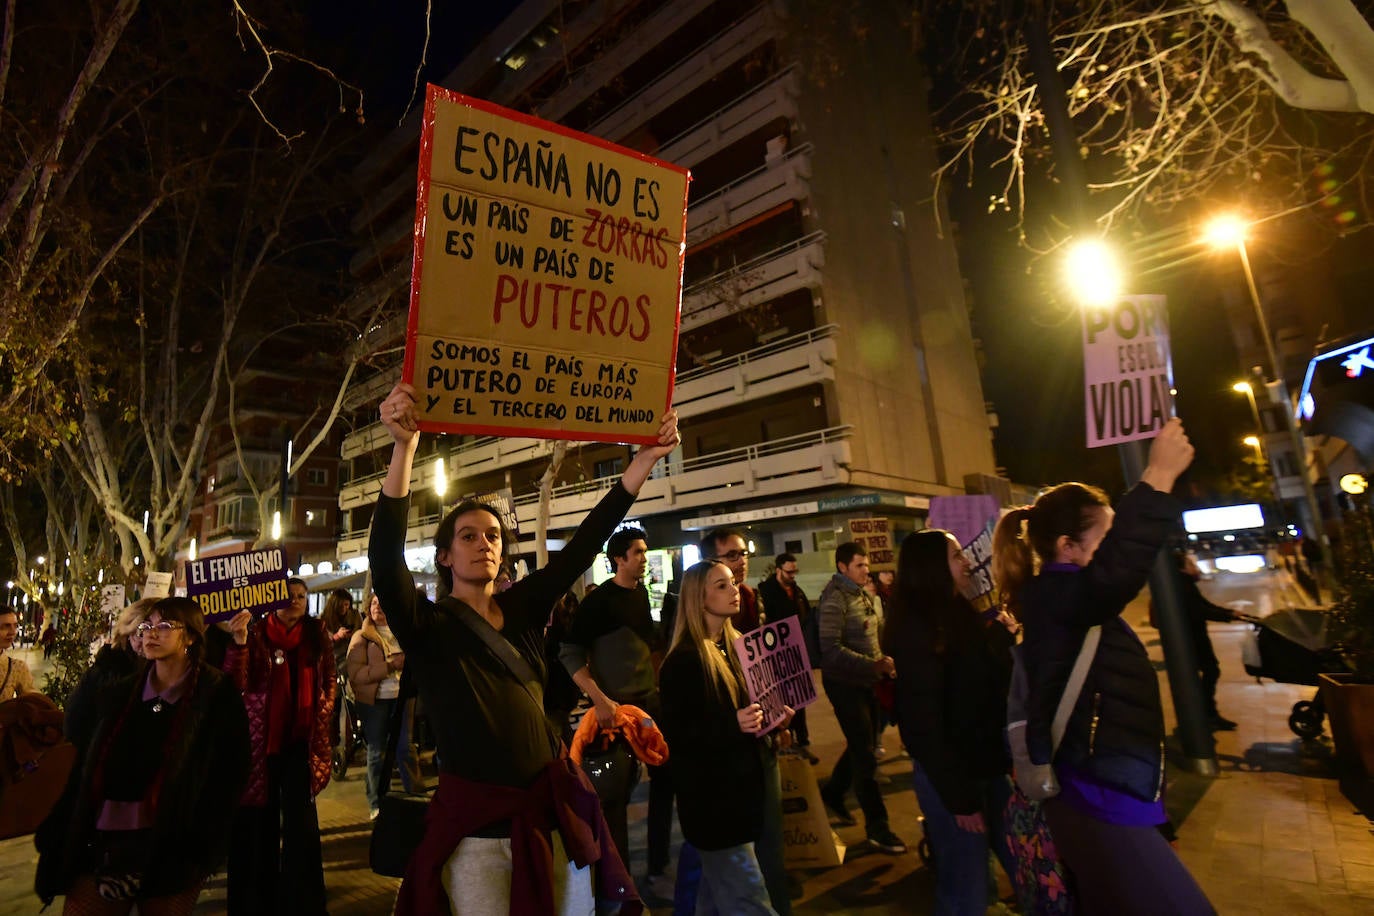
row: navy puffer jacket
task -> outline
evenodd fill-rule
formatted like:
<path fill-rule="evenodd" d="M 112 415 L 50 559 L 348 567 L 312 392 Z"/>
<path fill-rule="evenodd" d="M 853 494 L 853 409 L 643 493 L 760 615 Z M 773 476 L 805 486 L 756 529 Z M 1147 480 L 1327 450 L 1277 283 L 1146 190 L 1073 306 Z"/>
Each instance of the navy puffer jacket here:
<path fill-rule="evenodd" d="M 1029 682 L 1027 744 L 1033 763 L 1050 763 L 1051 724 L 1071 670 L 1089 628 L 1103 625 L 1101 642 L 1053 763 L 1068 766 L 1091 780 L 1146 801 L 1157 799 L 1162 785 L 1164 724 L 1157 674 L 1142 643 L 1120 615 L 1146 583 L 1157 554 L 1178 523 L 1180 507 L 1172 497 L 1140 483 L 1120 501 L 1114 523 L 1087 567 L 1074 571 L 1050 567 L 1024 586 L 1019 601 L 1026 637 L 1021 650 Z"/>

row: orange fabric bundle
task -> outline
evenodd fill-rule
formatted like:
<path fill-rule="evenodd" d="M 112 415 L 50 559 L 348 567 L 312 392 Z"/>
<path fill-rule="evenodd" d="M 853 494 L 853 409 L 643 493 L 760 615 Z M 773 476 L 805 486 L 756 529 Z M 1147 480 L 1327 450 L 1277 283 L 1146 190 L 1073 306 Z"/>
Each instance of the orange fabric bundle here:
<path fill-rule="evenodd" d="M 669 749 L 665 739 L 652 718 L 643 710 L 633 705 L 623 704 L 617 707 L 611 729 L 603 731 L 598 722 L 594 710 L 590 710 L 584 715 L 571 743 L 569 755 L 574 762 L 581 766 L 583 749 L 599 740 L 602 734 L 608 734 L 607 742 L 623 735 L 637 759 L 651 766 L 661 765 L 668 759 Z"/>

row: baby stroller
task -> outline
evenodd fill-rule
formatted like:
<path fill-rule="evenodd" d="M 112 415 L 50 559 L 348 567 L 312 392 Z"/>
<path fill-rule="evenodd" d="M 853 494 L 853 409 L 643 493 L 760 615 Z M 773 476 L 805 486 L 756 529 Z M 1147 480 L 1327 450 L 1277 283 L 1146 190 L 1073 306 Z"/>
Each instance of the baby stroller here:
<path fill-rule="evenodd" d="M 357 713 L 355 698 L 346 676 L 341 672 L 337 675 L 335 720 L 334 747 L 331 763 L 333 779 L 343 780 L 358 749 L 365 744 L 362 723 Z"/>
<path fill-rule="evenodd" d="M 1280 683 L 1317 686 L 1319 673 L 1345 670 L 1345 664 L 1327 637 L 1327 616 L 1321 609 L 1289 608 L 1261 618 L 1237 614 L 1237 618 L 1253 624 L 1254 628 L 1242 651 L 1245 670 L 1256 678 L 1270 678 Z M 1289 728 L 1301 738 L 1310 739 L 1322 735 L 1325 707 L 1319 692 L 1313 699 L 1296 702 L 1288 719 Z"/>

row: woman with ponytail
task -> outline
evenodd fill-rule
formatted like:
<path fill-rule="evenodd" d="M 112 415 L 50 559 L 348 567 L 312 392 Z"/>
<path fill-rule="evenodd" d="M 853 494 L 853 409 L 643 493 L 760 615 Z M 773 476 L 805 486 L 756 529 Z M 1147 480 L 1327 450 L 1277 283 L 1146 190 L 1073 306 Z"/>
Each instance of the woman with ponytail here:
<path fill-rule="evenodd" d="M 988 909 L 988 853 L 991 846 L 1010 877 L 1015 867 L 1001 826 L 1003 809 L 1010 795 L 1009 760 L 1003 737 L 1014 637 L 995 610 L 982 616 L 963 594 L 970 587 L 969 564 L 953 534 L 934 528 L 910 533 L 901 544 L 894 592 L 886 614 L 883 647 L 896 666 L 895 712 L 903 743 L 914 758 L 913 784 L 936 857 L 935 913 L 945 916 L 981 916 Z"/>
<path fill-rule="evenodd" d="M 1027 681 L 1025 740 L 1035 784 L 1060 790 L 1043 802 L 1043 812 L 1059 854 L 1072 876 L 1072 888 L 1080 914 L 1209 914 L 1215 910 L 1155 825 L 1164 823 L 1164 722 L 1157 677 L 1144 646 L 1120 615 L 1145 584 L 1163 545 L 1178 524 L 1181 506 L 1169 495 L 1177 478 L 1190 464 L 1194 452 L 1179 420 L 1172 419 L 1152 443 L 1148 464 L 1138 484 L 1121 499 L 1114 514 L 1103 491 L 1080 483 L 1064 483 L 1041 494 L 1034 505 L 1005 515 L 994 534 L 994 579 L 1024 624 L 1024 641 L 1019 650 Z M 1060 742 L 1051 737 L 1051 726 L 1085 640 L 1094 627 L 1101 627 L 1099 640 Z"/>
<path fill-rule="evenodd" d="M 740 609 L 740 593 L 729 566 L 705 560 L 690 567 L 683 576 L 671 647 L 659 671 L 662 706 L 660 724 L 673 752 L 673 780 L 683 836 L 700 852 L 701 870 L 696 909 L 697 914 L 776 914 L 764 873 L 782 870 L 760 862 L 760 854 L 769 859 L 771 824 L 776 820 L 780 833 L 780 814 L 766 809 L 780 804 L 776 785 L 779 777 L 772 736 L 760 736 L 765 724 L 761 706 L 750 701 L 733 643 L 740 635 L 731 622 Z M 778 736 L 785 735 L 793 712 L 788 708 L 786 719 L 775 729 Z M 776 893 L 786 895 L 774 879 Z"/>
<path fill-rule="evenodd" d="M 65 914 L 127 914 L 135 905 L 144 916 L 191 913 L 207 877 L 222 866 L 238 796 L 247 778 L 249 762 L 248 723 L 239 692 L 228 678 L 204 662 L 205 623 L 200 607 L 189 598 L 171 597 L 157 601 L 137 628 L 146 660 L 133 675 L 103 691 L 97 722 L 64 795 L 34 839 L 40 855 L 34 889 L 45 902 L 65 893 Z"/>

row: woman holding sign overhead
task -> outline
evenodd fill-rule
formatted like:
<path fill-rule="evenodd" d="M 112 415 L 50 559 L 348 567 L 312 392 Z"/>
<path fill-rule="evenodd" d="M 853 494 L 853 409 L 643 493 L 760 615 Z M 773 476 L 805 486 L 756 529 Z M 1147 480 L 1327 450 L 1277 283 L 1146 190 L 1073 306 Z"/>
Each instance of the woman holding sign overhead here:
<path fill-rule="evenodd" d="M 696 913 L 775 914 L 774 897 L 786 908 L 785 881 L 766 882 L 759 854 L 764 832 L 775 818 L 766 806 L 777 803 L 778 771 L 772 736 L 760 736 L 766 724 L 761 706 L 750 701 L 733 643 L 740 635 L 730 621 L 740 610 L 740 592 L 729 566 L 706 560 L 689 568 L 683 575 L 671 647 L 660 669 L 661 727 L 673 752 L 674 784 L 683 835 L 701 854 L 701 874 Z M 794 710 L 784 706 L 785 716 L 774 733 L 785 737 Z"/>
<path fill-rule="evenodd" d="M 589 566 L 610 534 L 618 527 L 655 464 L 679 443 L 675 411 L 664 415 L 656 444 L 641 447 L 621 478 L 592 509 L 567 544 L 541 569 L 499 593 L 495 586 L 511 540 L 495 510 L 478 502 L 462 502 L 440 522 L 433 542 L 442 598 L 436 603 L 418 594 L 404 557 L 412 466 L 419 440 L 413 387 L 398 383 L 380 406 L 381 419 L 394 440 L 393 455 L 372 522 L 369 552 L 374 591 L 399 642 L 434 731 L 441 773 L 422 842 L 411 858 L 396 906 L 399 914 L 527 912 L 591 913 L 595 898 L 618 903 L 626 916 L 643 910 L 608 831 L 593 787 L 568 756 L 543 709 L 545 627 L 554 604 Z"/>

